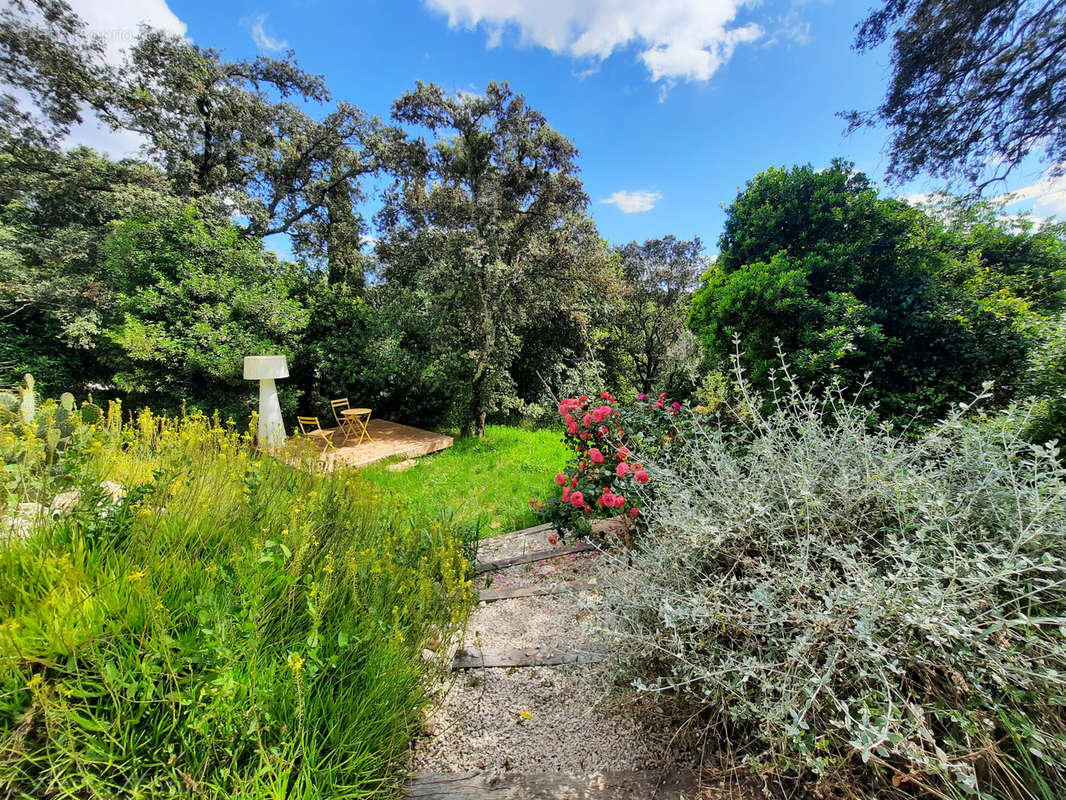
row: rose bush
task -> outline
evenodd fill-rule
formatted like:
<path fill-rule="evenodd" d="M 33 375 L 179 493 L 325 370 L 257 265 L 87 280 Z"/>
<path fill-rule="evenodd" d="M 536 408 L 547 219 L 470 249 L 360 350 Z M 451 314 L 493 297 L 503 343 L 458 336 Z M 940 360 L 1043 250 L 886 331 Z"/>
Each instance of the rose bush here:
<path fill-rule="evenodd" d="M 537 509 L 563 531 L 586 536 L 592 533 L 591 521 L 598 518 L 621 517 L 624 521 L 621 532 L 627 546 L 631 541 L 631 534 L 640 521 L 641 507 L 654 490 L 643 460 L 660 458 L 667 451 L 674 451 L 699 425 L 698 416 L 678 403 L 668 401 L 664 393 L 653 399 L 641 393 L 632 404 L 621 403 L 606 390 L 596 398 L 585 395 L 563 399 L 557 407 L 564 429 L 564 440 L 573 452 L 573 458 L 555 478 L 559 493 L 545 502 L 537 502 Z"/>

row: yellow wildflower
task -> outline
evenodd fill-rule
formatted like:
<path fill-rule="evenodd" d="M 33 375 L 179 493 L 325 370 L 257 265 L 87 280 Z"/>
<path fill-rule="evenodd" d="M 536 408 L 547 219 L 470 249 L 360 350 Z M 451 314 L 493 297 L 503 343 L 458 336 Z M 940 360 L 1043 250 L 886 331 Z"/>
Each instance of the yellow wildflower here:
<path fill-rule="evenodd" d="M 299 673 L 303 670 L 306 660 L 299 652 L 291 652 L 287 658 L 287 663 L 290 669 L 295 673 Z"/>

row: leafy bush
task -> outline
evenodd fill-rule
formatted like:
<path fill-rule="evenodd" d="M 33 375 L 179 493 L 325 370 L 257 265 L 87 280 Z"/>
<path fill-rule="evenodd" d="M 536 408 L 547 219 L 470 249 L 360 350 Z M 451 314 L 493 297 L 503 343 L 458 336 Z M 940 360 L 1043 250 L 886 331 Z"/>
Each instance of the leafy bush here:
<path fill-rule="evenodd" d="M 619 674 L 642 692 L 665 695 L 703 712 L 712 741 L 731 742 L 729 754 L 757 772 L 816 782 L 832 797 L 863 786 L 879 798 L 897 790 L 904 795 L 1054 798 L 1066 781 L 1066 540 L 1066 473 L 1056 447 L 1029 445 L 1021 435 L 1027 416 L 1013 409 L 996 418 L 967 419 L 974 409 L 960 408 L 923 435 L 871 424 L 871 413 L 833 391 L 815 397 L 778 378 L 778 391 L 770 413 L 742 380 L 736 417 L 747 428 L 742 441 L 725 429 L 698 428 L 679 445 L 684 457 L 646 463 L 656 490 L 642 511 L 651 528 L 630 569 L 620 569 L 607 593 L 610 629 L 620 651 Z"/>
<path fill-rule="evenodd" d="M 728 369 L 734 335 L 744 336 L 752 382 L 765 392 L 769 373 L 777 365 L 776 342 L 780 339 L 804 385 L 828 386 L 835 379 L 852 392 L 865 382 L 866 397 L 878 401 L 881 415 L 935 422 L 961 392 L 978 391 L 984 380 L 996 380 L 996 402 L 1002 405 L 1023 394 L 1016 389 L 1034 339 L 1028 327 L 1032 310 L 1051 315 L 1062 308 L 1066 249 L 1059 226 L 1032 229 L 998 218 L 984 207 L 950 214 L 925 213 L 901 200 L 880 196 L 866 176 L 838 159 L 825 170 L 808 166 L 768 170 L 752 178 L 729 206 L 717 258 L 693 296 L 689 324 L 701 339 L 712 368 Z"/>
<path fill-rule="evenodd" d="M 319 474 L 256 454 L 247 436 L 200 415 L 170 421 L 145 412 L 124 426 L 115 412 L 102 424 L 78 429 L 65 472 L 49 471 L 40 447 L 8 448 L 18 470 L 37 469 L 36 499 L 47 504 L 57 489 L 72 484 L 81 492 L 61 499 L 74 506 L 64 513 L 40 515 L 30 536 L 0 543 L 0 784 L 3 796 L 148 796 L 349 798 L 392 795 L 422 703 L 422 649 L 429 640 L 445 637 L 462 621 L 470 596 L 462 542 L 446 524 L 406 514 L 351 472 Z M 119 500 L 100 489 L 100 480 L 118 481 L 127 489 Z M 6 439 L 33 432 L 7 428 Z"/>

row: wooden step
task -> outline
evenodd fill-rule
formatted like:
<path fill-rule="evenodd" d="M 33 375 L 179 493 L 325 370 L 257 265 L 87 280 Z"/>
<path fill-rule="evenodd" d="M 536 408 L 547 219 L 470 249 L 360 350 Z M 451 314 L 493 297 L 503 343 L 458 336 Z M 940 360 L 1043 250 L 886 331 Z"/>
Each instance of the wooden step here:
<path fill-rule="evenodd" d="M 689 771 L 670 770 L 666 773 L 659 771 L 628 771 L 581 777 L 550 774 L 492 774 L 476 772 L 420 775 L 405 787 L 405 796 L 427 800 L 681 800 L 695 797 L 699 784 L 695 775 Z"/>
<path fill-rule="evenodd" d="M 454 656 L 451 670 L 486 668 L 544 666 L 591 664 L 604 660 L 605 654 L 592 651 L 572 649 L 564 650 L 554 647 L 520 647 L 516 648 L 460 648 Z"/>
<path fill-rule="evenodd" d="M 547 587 L 537 586 L 529 586 L 481 590 L 479 594 L 479 601 L 490 602 L 518 598 L 561 594 L 591 590 L 596 588 L 596 584 L 585 582 L 570 582 Z"/>
<path fill-rule="evenodd" d="M 576 553 L 591 551 L 596 549 L 593 545 L 586 542 L 581 542 L 571 546 L 531 552 L 511 557 L 490 561 L 479 561 L 475 563 L 474 568 L 476 574 L 499 570 L 526 563 L 531 563 Z"/>

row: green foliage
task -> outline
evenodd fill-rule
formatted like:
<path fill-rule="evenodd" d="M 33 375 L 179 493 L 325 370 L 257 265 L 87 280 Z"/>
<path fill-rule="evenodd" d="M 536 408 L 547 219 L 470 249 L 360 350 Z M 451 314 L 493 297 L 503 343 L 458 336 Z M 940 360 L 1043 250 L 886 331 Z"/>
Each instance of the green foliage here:
<path fill-rule="evenodd" d="M 438 343 L 436 354 L 458 367 L 454 378 L 463 434 L 483 433 L 486 415 L 514 392 L 510 371 L 526 340 L 541 327 L 539 317 L 564 315 L 579 323 L 588 317 L 591 297 L 602 285 L 607 262 L 604 245 L 584 211 L 587 199 L 576 173 L 576 148 L 505 84 L 490 83 L 483 95 L 448 96 L 439 86 L 421 84 L 394 103 L 393 118 L 432 135 L 432 140 L 406 138 L 392 147 L 390 165 L 397 177 L 378 220 L 386 236 L 377 244 L 384 279 L 432 308 L 433 339 Z"/>
<path fill-rule="evenodd" d="M 867 397 L 880 405 L 887 415 L 935 417 L 958 393 L 977 390 L 985 379 L 997 381 L 997 397 L 1006 402 L 1016 393 L 1032 341 L 1027 328 L 1027 309 L 1061 304 L 1063 247 L 1033 240 L 1029 234 L 987 224 L 962 233 L 948 229 L 936 218 L 899 200 L 880 198 L 864 176 L 839 161 L 829 169 L 771 169 L 753 178 L 729 208 L 719 256 L 694 297 L 689 322 L 704 344 L 713 367 L 721 368 L 731 354 L 733 336 L 741 336 L 754 383 L 764 390 L 777 363 L 777 340 L 791 355 L 797 377 L 805 385 L 826 385 L 834 379 L 853 391 L 871 374 Z M 1032 268 L 1020 266 L 1035 252 L 1041 254 Z"/>
<path fill-rule="evenodd" d="M 116 78 L 115 94 L 104 115 L 115 126 L 147 136 L 152 154 L 163 164 L 178 196 L 209 200 L 248 219 L 243 232 L 260 237 L 281 233 L 292 234 L 295 251 L 315 263 L 326 263 L 334 280 L 349 280 L 361 286 L 363 265 L 360 239 L 365 227 L 354 206 L 364 198 L 359 180 L 379 167 L 376 151 L 385 137 L 379 126 L 352 103 L 342 103 L 320 117 L 304 111 L 300 104 L 324 104 L 331 98 L 322 77 L 303 72 L 291 54 L 281 59 L 262 56 L 250 61 L 224 61 L 217 51 L 200 47 L 179 36 L 147 28 L 142 32 Z"/>
<path fill-rule="evenodd" d="M 0 152 L 0 233 L 0 359 L 13 362 L 16 371 L 40 374 L 44 390 L 54 393 L 95 383 L 110 384 L 108 369 L 100 362 L 103 325 L 113 312 L 113 290 L 100 262 L 99 250 L 114 221 L 130 216 L 154 214 L 170 207 L 163 172 L 138 162 L 113 162 L 84 147 L 64 153 L 35 151 Z"/>
<path fill-rule="evenodd" d="M 138 399 L 172 407 L 181 398 L 189 398 L 198 406 L 246 418 L 253 387 L 243 381 L 242 356 L 250 354 L 275 353 L 291 355 L 308 318 L 307 311 L 290 294 L 296 278 L 264 251 L 260 240 L 242 237 L 233 224 L 206 220 L 193 206 L 185 205 L 156 216 L 129 218 L 116 225 L 101 247 L 102 266 L 114 295 L 113 312 L 104 332 L 111 344 L 103 359 L 113 371 L 116 388 Z"/>
<path fill-rule="evenodd" d="M 656 697 L 674 697 L 690 720 L 697 711 L 706 725 L 702 734 L 728 763 L 741 764 L 772 781 L 823 796 L 913 797 L 915 792 L 943 797 L 1051 798 L 1066 781 L 1066 631 L 1062 625 L 1066 604 L 1066 470 L 1057 447 L 1030 445 L 1023 436 L 1028 417 L 1016 409 L 983 418 L 968 405 L 918 437 L 871 421 L 871 413 L 838 392 L 810 395 L 787 383 L 770 407 L 741 379 L 734 419 L 743 420 L 744 435 L 706 425 L 681 441 L 680 451 L 646 459 L 654 491 L 643 511 L 651 530 L 633 557 L 633 569 L 618 568 L 604 593 L 622 680 Z"/>
<path fill-rule="evenodd" d="M 312 408 L 326 419 L 333 418 L 327 400 L 348 395 L 356 404 L 373 408 L 376 416 L 400 419 L 411 424 L 436 427 L 455 425 L 457 363 L 434 353 L 432 305 L 424 294 L 398 292 L 389 286 L 369 286 L 361 297 L 317 279 L 306 296 L 310 314 L 300 353 L 290 367 L 290 377 L 308 391 L 305 407 Z"/>
<path fill-rule="evenodd" d="M 0 546 L 0 782 L 12 796 L 150 796 L 356 798 L 389 796 L 404 775 L 408 744 L 424 701 L 421 650 L 429 640 L 448 636 L 462 620 L 471 597 L 461 539 L 435 516 L 406 513 L 350 471 L 322 475 L 259 456 L 250 447 L 250 438 L 198 415 L 169 421 L 144 412 L 123 427 L 116 413 L 81 437 L 62 485 L 37 470 L 35 496 L 46 504 L 58 487 L 72 484 L 81 492 L 73 508 L 54 519 L 46 514 L 27 537 Z M 118 481 L 128 489 L 118 500 L 98 487 L 101 479 Z M 0 439 L 20 439 L 22 430 L 3 427 Z M 34 460 L 15 451 L 20 468 Z"/>
<path fill-rule="evenodd" d="M 685 324 L 693 289 L 708 266 L 700 239 L 681 241 L 672 235 L 639 244 L 635 241 L 616 249 L 625 283 L 610 320 L 609 334 L 602 346 L 605 360 L 627 377 L 626 383 L 637 392 L 646 394 L 661 389 L 673 393 L 690 387 L 698 370 L 700 358 L 699 348 Z"/>
<path fill-rule="evenodd" d="M 103 61 L 105 46 L 101 37 L 90 35 L 85 24 L 64 0 L 5 0 L 0 12 L 0 146 L 28 147 L 55 146 L 82 117 L 84 104 L 91 104 L 99 99 L 108 77 Z M 30 100 L 37 113 L 27 107 L 26 98 Z"/>

